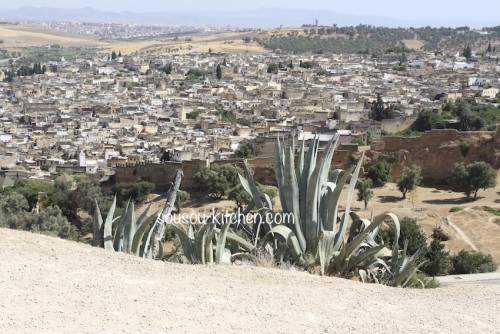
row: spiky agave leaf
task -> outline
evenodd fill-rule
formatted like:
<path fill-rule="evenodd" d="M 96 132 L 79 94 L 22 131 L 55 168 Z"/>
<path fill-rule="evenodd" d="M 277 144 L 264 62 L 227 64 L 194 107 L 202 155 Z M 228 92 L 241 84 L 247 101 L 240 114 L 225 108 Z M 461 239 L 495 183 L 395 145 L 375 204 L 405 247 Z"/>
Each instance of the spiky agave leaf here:
<path fill-rule="evenodd" d="M 277 241 L 276 236 L 281 237 L 283 242 L 287 245 L 290 251 L 293 258 L 300 262 L 304 262 L 303 257 L 304 253 L 303 253 L 296 236 L 294 232 L 289 228 L 283 225 L 277 225 L 271 229 L 261 241 L 259 247 L 264 248 L 266 243 L 270 241 Z"/>
<path fill-rule="evenodd" d="M 260 193 L 248 167 L 248 166 L 245 159 L 243 162 L 244 171 L 245 171 L 246 180 L 240 176 L 240 182 L 241 180 L 243 186 L 247 192 L 250 190 L 250 194 L 257 208 L 261 208 L 264 207 L 260 195 Z"/>
<path fill-rule="evenodd" d="M 150 223 L 149 223 L 142 241 L 141 244 L 139 252 L 139 256 L 142 257 L 152 258 L 152 249 L 151 240 L 153 239 L 153 235 L 155 231 L 155 229 L 158 223 L 158 219 L 156 218 L 157 219 L 152 219 Z M 161 213 L 161 209 L 158 214 L 159 216 Z"/>
<path fill-rule="evenodd" d="M 146 218 L 146 217 L 151 207 L 151 203 L 137 220 L 137 224 L 138 228 L 133 237 L 131 248 L 131 253 L 139 255 L 141 243 L 148 228 L 156 217 L 155 215 Z"/>
<path fill-rule="evenodd" d="M 202 264 L 211 263 L 213 262 L 213 253 L 211 257 L 210 255 L 213 252 L 212 241 L 214 235 L 214 231 L 215 225 L 211 220 L 202 226 L 198 231 L 195 238 L 195 249 L 197 261 Z"/>
<path fill-rule="evenodd" d="M 323 275 L 325 274 L 332 258 L 334 254 L 333 249 L 335 241 L 335 233 L 331 231 L 321 231 L 318 240 L 318 244 L 317 251 L 318 255 L 317 257 L 320 263 L 320 274 Z"/>
<path fill-rule="evenodd" d="M 103 246 L 104 248 L 109 250 L 113 250 L 113 243 L 112 226 L 114 222 L 115 221 L 121 217 L 114 218 L 114 214 L 116 209 L 116 195 L 115 195 L 111 206 L 107 214 L 106 219 L 104 223 L 103 230 Z M 97 202 L 96 205 L 97 207 Z"/>
<path fill-rule="evenodd" d="M 137 224 L 135 216 L 135 206 L 133 201 L 130 205 L 129 209 L 126 214 L 126 218 L 124 228 L 123 247 L 122 251 L 127 253 L 131 253 L 132 248 L 133 238 L 136 232 Z"/>
<path fill-rule="evenodd" d="M 129 213 L 131 200 L 130 199 L 127 203 L 125 210 L 119 220 L 119 221 L 118 225 L 115 231 L 114 239 L 113 240 L 113 247 L 115 251 L 120 252 L 122 251 L 123 247 L 123 242 L 125 226 L 127 218 Z"/>
<path fill-rule="evenodd" d="M 218 265 L 219 264 L 223 263 L 227 234 L 230 226 L 230 222 L 227 222 L 223 224 L 219 234 L 218 235 L 215 254 L 215 261 Z"/>
<path fill-rule="evenodd" d="M 358 177 L 364 158 L 365 152 L 363 152 L 353 173 L 351 177 L 348 194 L 347 197 L 345 213 L 344 214 L 341 222 L 339 231 L 336 237 L 335 245 L 334 247 L 334 251 L 338 251 L 343 243 L 348 222 L 350 209 L 354 193 L 355 187 Z"/>
<path fill-rule="evenodd" d="M 171 225 L 179 239 L 180 239 L 183 252 L 184 256 L 193 264 L 196 263 L 196 259 L 194 250 L 194 246 L 195 240 L 193 228 L 191 224 L 189 224 L 187 232 L 181 227 L 176 224 Z"/>
<path fill-rule="evenodd" d="M 328 192 L 326 196 L 328 196 L 327 201 L 326 199 L 325 204 L 328 203 L 327 207 L 322 209 L 327 211 L 326 219 L 323 223 L 324 230 L 336 232 L 337 222 L 338 224 L 340 198 L 342 190 L 355 168 L 355 166 L 351 166 L 348 170 L 344 172 L 334 187 L 331 186 L 331 183 L 327 183 L 327 186 L 330 185 L 328 188 Z"/>
<path fill-rule="evenodd" d="M 99 207 L 97 200 L 95 200 L 95 209 L 93 223 L 93 236 L 92 245 L 95 247 L 103 247 L 103 240 L 102 231 L 103 221 Z"/>

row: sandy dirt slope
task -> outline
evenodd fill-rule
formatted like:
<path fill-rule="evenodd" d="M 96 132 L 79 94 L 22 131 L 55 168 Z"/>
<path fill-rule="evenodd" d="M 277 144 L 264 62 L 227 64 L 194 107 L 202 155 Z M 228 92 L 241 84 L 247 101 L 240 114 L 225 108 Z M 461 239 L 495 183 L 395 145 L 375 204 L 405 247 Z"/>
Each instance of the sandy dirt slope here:
<path fill-rule="evenodd" d="M 195 266 L 170 264 L 133 257 L 54 238 L 23 232 L 0 229 L 0 333 L 52 333 L 56 332 L 77 333 L 160 333 L 164 332 L 187 333 L 244 332 L 303 333 L 372 332 L 383 333 L 497 333 L 500 320 L 500 287 L 493 285 L 474 285 L 446 287 L 435 290 L 420 290 L 398 289 L 333 278 L 324 278 L 305 273 L 273 269 L 229 266 Z"/>

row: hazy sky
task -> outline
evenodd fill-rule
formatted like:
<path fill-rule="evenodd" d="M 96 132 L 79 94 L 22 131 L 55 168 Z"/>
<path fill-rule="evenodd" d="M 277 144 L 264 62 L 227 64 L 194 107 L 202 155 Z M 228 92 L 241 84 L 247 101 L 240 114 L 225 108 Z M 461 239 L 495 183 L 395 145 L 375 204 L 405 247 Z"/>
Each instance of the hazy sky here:
<path fill-rule="evenodd" d="M 15 1 L 4 1 L 0 2 L 0 8 L 12 9 L 24 6 L 39 6 L 66 8 L 78 8 L 88 6 L 101 10 L 114 11 L 120 11 L 125 10 L 135 12 L 158 11 L 201 11 L 205 10 L 218 11 L 229 11 L 252 10 L 265 7 L 296 8 L 302 8 L 335 11 L 341 13 L 382 16 L 403 19 L 439 19 L 443 20 L 464 19 L 475 21 L 497 21 L 500 26 L 500 0 L 478 0 L 474 1 L 456 0 L 420 0 L 416 1 L 400 0 L 253 0 L 249 1 L 233 0 L 187 0 L 183 1 L 161 0 L 40 0 L 17 0 Z M 320 10 L 318 16 L 321 21 Z"/>

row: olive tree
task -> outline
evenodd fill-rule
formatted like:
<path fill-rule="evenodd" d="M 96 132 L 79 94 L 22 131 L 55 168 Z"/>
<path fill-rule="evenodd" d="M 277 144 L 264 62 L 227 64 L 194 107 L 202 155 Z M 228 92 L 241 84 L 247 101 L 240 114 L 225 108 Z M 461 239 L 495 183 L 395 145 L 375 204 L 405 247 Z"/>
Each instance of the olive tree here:
<path fill-rule="evenodd" d="M 402 192 L 402 198 L 405 199 L 407 192 L 410 192 L 416 189 L 416 188 L 420 183 L 422 179 L 421 174 L 421 169 L 418 165 L 413 165 L 408 167 L 404 167 L 396 183 L 398 188 L 398 190 Z"/>
<path fill-rule="evenodd" d="M 459 163 L 455 165 L 452 171 L 448 182 L 457 190 L 464 193 L 469 200 L 471 199 L 471 195 L 473 195 L 473 200 L 476 200 L 478 191 L 482 189 L 492 188 L 496 186 L 496 171 L 487 163 L 483 161 L 477 161 L 467 165 L 463 163 Z"/>

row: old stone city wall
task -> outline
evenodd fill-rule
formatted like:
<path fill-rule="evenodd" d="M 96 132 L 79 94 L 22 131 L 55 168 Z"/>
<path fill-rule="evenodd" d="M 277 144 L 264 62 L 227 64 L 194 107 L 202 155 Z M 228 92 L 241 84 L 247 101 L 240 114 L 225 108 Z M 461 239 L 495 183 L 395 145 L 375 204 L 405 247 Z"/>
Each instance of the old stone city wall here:
<path fill-rule="evenodd" d="M 184 174 L 181 185 L 181 189 L 186 190 L 198 190 L 199 186 L 193 182 L 193 175 L 210 164 L 205 160 L 193 160 L 180 163 L 176 162 L 154 163 L 149 162 L 143 163 L 129 163 L 116 166 L 115 187 L 121 189 L 131 186 L 139 179 L 147 180 L 156 184 L 157 191 L 167 191 L 175 176 L 177 170 L 181 169 Z M 252 159 L 248 159 L 248 165 L 251 170 L 256 181 L 267 185 L 277 185 L 274 169 L 275 157 L 257 157 Z M 348 151 L 340 150 L 335 153 L 332 161 L 331 170 L 338 168 L 345 169 L 349 162 L 350 153 Z M 243 164 L 242 159 L 230 159 L 211 162 L 223 164 L 230 163 L 242 168 Z"/>
<path fill-rule="evenodd" d="M 139 179 L 143 179 L 152 182 L 156 184 L 156 189 L 160 191 L 165 191 L 169 189 L 170 185 L 173 180 L 178 169 L 182 170 L 184 174 L 181 184 L 181 189 L 189 190 L 197 188 L 193 181 L 193 175 L 207 165 L 207 160 L 193 160 L 180 163 L 176 162 L 154 163 L 150 162 L 136 163 L 129 163 L 116 166 L 116 182 L 115 186 L 119 189 L 125 188 L 131 186 Z"/>
<path fill-rule="evenodd" d="M 476 161 L 484 161 L 489 163 L 496 169 L 500 168 L 500 127 L 494 132 L 460 132 L 456 130 L 433 130 L 425 133 L 421 136 L 416 138 L 394 137 L 384 137 L 380 141 L 374 142 L 368 155 L 368 166 L 379 160 L 387 160 L 393 164 L 392 173 L 393 180 L 397 180 L 404 166 L 415 164 L 421 167 L 424 180 L 431 181 L 442 181 L 449 177 L 451 171 L 455 164 L 462 162 L 467 164 Z"/>

